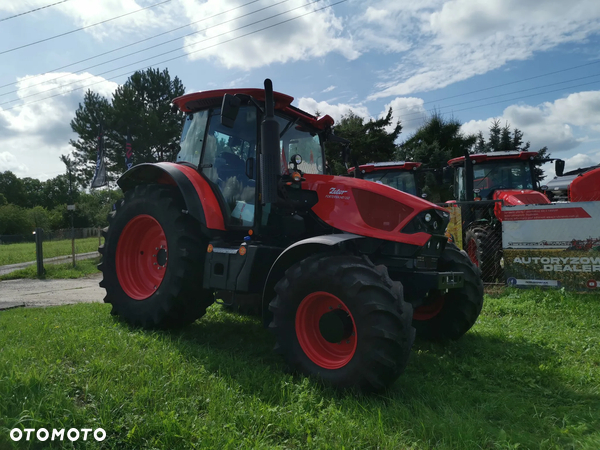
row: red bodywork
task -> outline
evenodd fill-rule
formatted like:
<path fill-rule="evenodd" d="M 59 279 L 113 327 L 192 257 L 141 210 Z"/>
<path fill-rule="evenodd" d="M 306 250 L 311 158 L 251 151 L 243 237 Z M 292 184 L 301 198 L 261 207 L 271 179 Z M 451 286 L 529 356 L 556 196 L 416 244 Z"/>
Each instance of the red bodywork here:
<path fill-rule="evenodd" d="M 416 170 L 423 164 L 419 162 L 412 162 L 398 161 L 396 162 L 392 162 L 372 163 L 361 165 L 359 166 L 359 170 L 363 173 L 368 173 L 376 171 L 391 170 Z M 347 170 L 349 174 L 353 173 L 356 167 L 352 167 Z"/>
<path fill-rule="evenodd" d="M 493 152 L 495 153 L 479 154 L 469 155 L 471 161 L 475 161 L 476 163 L 480 163 L 488 161 L 508 159 L 526 160 L 530 160 L 536 157 L 539 154 L 535 152 Z M 463 156 L 449 160 L 448 163 L 449 165 L 454 166 L 464 164 L 465 157 Z"/>
<path fill-rule="evenodd" d="M 571 202 L 594 201 L 600 201 L 600 168 L 588 171 L 575 178 L 572 182 L 569 188 L 569 199 Z"/>
<path fill-rule="evenodd" d="M 494 210 L 495 215 L 499 220 L 503 221 L 502 212 L 502 207 L 505 206 L 530 205 L 545 204 L 551 204 L 550 200 L 542 193 L 534 190 L 498 190 L 494 192 L 493 199 L 496 200 L 502 200 L 504 203 L 495 203 Z"/>
<path fill-rule="evenodd" d="M 302 182 L 302 188 L 317 192 L 319 201 L 311 210 L 322 220 L 333 227 L 346 232 L 379 239 L 422 246 L 426 244 L 430 237 L 428 233 L 403 234 L 400 230 L 405 226 L 421 211 L 434 209 L 446 211 L 441 207 L 422 199 L 395 189 L 385 185 L 355 178 L 340 177 L 328 175 L 317 175 L 305 174 L 306 181 Z"/>
<path fill-rule="evenodd" d="M 201 174 L 191 167 L 182 164 L 168 163 L 164 162 L 155 164 L 158 166 L 168 165 L 174 167 L 183 173 L 190 181 L 194 187 L 202 205 L 204 211 L 207 228 L 219 230 L 225 230 L 223 215 L 219 203 L 206 179 Z M 164 184 L 175 184 L 172 178 L 165 172 L 157 182 Z"/>
<path fill-rule="evenodd" d="M 237 89 L 233 88 L 229 89 L 205 91 L 183 95 L 174 99 L 173 104 L 177 105 L 182 112 L 192 112 L 196 110 L 220 104 L 225 94 L 241 94 L 251 96 L 258 101 L 264 101 L 266 92 L 262 89 L 250 88 L 245 88 Z M 318 118 L 290 105 L 295 98 L 282 93 L 274 92 L 275 109 L 291 116 L 300 118 L 308 124 L 320 130 L 322 130 L 333 125 L 334 119 L 327 115 Z"/>

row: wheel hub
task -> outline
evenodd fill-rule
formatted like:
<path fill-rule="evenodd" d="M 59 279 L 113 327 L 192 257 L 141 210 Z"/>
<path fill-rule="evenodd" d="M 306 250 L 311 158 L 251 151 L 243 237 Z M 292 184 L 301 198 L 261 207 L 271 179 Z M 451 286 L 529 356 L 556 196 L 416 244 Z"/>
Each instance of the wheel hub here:
<path fill-rule="evenodd" d="M 116 271 L 120 286 L 129 297 L 136 300 L 144 300 L 150 297 L 160 286 L 164 278 L 167 266 L 168 254 L 166 236 L 162 227 L 156 219 L 149 215 L 138 215 L 129 221 L 119 236 L 116 253 Z"/>
<path fill-rule="evenodd" d="M 297 309 L 295 321 L 296 335 L 299 343 L 306 356 L 315 364 L 326 369 L 338 369 L 346 365 L 353 358 L 357 345 L 357 335 L 355 321 L 348 307 L 335 295 L 325 292 L 314 292 L 304 298 Z"/>

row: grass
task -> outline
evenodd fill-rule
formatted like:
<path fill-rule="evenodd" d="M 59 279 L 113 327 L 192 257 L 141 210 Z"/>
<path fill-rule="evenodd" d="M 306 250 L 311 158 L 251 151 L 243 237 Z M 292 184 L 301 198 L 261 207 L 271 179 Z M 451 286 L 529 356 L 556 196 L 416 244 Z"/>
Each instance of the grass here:
<path fill-rule="evenodd" d="M 0 265 L 6 265 L 34 261 L 36 260 L 35 243 L 20 243 L 12 244 L 0 245 Z M 49 258 L 59 256 L 72 255 L 72 248 L 71 239 L 66 240 L 48 241 L 43 242 L 43 258 Z M 98 247 L 98 237 L 90 237 L 92 238 L 78 239 L 75 240 L 75 249 L 76 253 L 84 253 L 96 251 Z"/>
<path fill-rule="evenodd" d="M 109 305 L 92 304 L 36 309 L 12 309 L 0 315 L 0 448 L 18 448 L 7 436 L 11 428 L 105 428 L 108 438 L 101 443 L 78 441 L 73 448 L 108 449 L 260 448 L 375 449 L 600 449 L 600 295 L 581 295 L 556 291 L 509 291 L 503 295 L 487 296 L 482 315 L 473 330 L 457 342 L 439 343 L 416 342 L 407 371 L 384 395 L 368 396 L 336 392 L 308 379 L 285 373 L 280 359 L 271 351 L 274 341 L 258 321 L 228 313 L 213 305 L 205 318 L 177 332 L 152 332 L 133 329 L 111 317 Z M 48 441 L 42 448 L 63 448 Z M 22 442 L 20 448 L 39 448 Z"/>
<path fill-rule="evenodd" d="M 71 263 L 59 264 L 45 264 L 44 267 L 46 272 L 43 278 L 48 279 L 70 279 L 79 278 L 99 272 L 96 265 L 99 263 L 100 257 L 77 261 L 75 269 Z M 37 278 L 37 265 L 33 265 L 25 268 L 14 271 L 4 275 L 0 275 L 0 281 L 27 278 Z"/>

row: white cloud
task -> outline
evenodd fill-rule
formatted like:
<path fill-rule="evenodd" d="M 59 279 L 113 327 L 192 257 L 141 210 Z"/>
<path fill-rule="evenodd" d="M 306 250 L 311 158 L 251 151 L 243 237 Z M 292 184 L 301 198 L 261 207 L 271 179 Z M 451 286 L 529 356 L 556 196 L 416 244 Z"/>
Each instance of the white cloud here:
<path fill-rule="evenodd" d="M 102 1 L 71 1 L 38 11 L 35 14 L 48 17 L 52 14 L 58 13 L 70 18 L 73 29 L 90 26 L 90 25 L 130 13 L 160 2 L 147 0 L 104 0 Z M 109 21 L 97 26 L 90 27 L 82 31 L 91 35 L 98 40 L 118 38 L 129 33 L 142 31 L 146 32 L 170 24 L 175 26 L 174 15 L 180 6 L 178 1 L 133 13 L 118 19 Z M 48 5 L 48 0 L 29 0 L 25 2 L 18 0 L 3 0 L 0 4 L 0 11 L 5 11 L 12 14 L 17 14 L 24 11 Z"/>
<path fill-rule="evenodd" d="M 3 152 L 0 152 L 0 172 L 9 171 L 20 173 L 25 173 L 29 170 L 27 166 L 19 162 L 15 156 L 11 153 L 7 151 Z"/>
<path fill-rule="evenodd" d="M 19 176 L 29 176 L 42 179 L 48 178 L 64 172 L 64 166 L 59 160 L 59 155 L 69 153 L 72 149 L 68 142 L 69 138 L 76 138 L 69 125 L 83 96 L 83 89 L 70 92 L 76 88 L 105 80 L 99 77 L 88 78 L 90 74 L 49 73 L 38 77 L 29 76 L 18 80 L 17 86 L 19 99 L 31 94 L 41 94 L 24 100 L 21 105 L 0 107 L 0 151 L 3 156 L 0 160 L 0 170 L 12 170 Z M 103 82 L 92 86 L 94 91 L 108 98 L 118 85 L 111 82 Z M 62 79 L 39 86 L 33 86 L 41 81 L 50 80 L 63 75 Z M 59 86 L 63 87 L 45 94 L 45 90 Z M 67 87 L 63 86 L 66 83 L 74 83 Z M 57 96 L 44 99 L 52 94 Z"/>
<path fill-rule="evenodd" d="M 428 118 L 428 112 L 424 109 L 424 99 L 412 97 L 397 97 L 389 103 L 385 105 L 380 117 L 386 115 L 390 107 L 393 109 L 392 124 L 388 128 L 388 133 L 392 130 L 398 120 L 400 120 L 402 125 L 402 136 L 405 138 L 425 122 Z"/>
<path fill-rule="evenodd" d="M 572 94 L 564 98 L 534 106 L 521 104 L 508 106 L 499 118 L 503 126 L 507 121 L 512 128 L 518 128 L 524 132 L 524 139 L 530 141 L 532 149 L 536 150 L 544 146 L 548 146 L 550 152 L 559 152 L 573 149 L 588 139 L 575 136 L 573 127 L 580 127 L 584 133 L 587 132 L 593 134 L 600 131 L 597 119 L 600 115 L 600 91 L 586 91 Z M 476 133 L 481 130 L 487 137 L 489 128 L 494 118 L 489 118 L 485 120 L 472 120 L 462 125 L 462 130 L 466 133 Z"/>
<path fill-rule="evenodd" d="M 563 0 L 546 0 L 542 5 L 536 0 L 454 0 L 443 2 L 433 2 L 408 9 L 399 9 L 390 1 L 382 1 L 379 9 L 368 8 L 364 16 L 367 27 L 384 39 L 407 40 L 412 43 L 410 50 L 403 55 L 394 69 L 381 75 L 382 79 L 369 100 L 438 89 L 459 81 L 502 67 L 508 62 L 528 59 L 536 52 L 549 50 L 560 44 L 579 41 L 598 32 L 600 25 L 600 3 L 596 0 L 572 0 L 567 8 Z M 395 21 L 395 29 L 391 26 L 390 21 Z"/>
<path fill-rule="evenodd" d="M 366 119 L 371 117 L 367 108 L 359 104 L 353 105 L 340 103 L 336 104 L 331 104 L 325 101 L 318 101 L 312 98 L 303 97 L 298 99 L 299 108 L 314 115 L 317 111 L 324 115 L 328 114 L 337 122 L 341 120 L 342 116 L 346 115 L 351 111 L 355 114 Z"/>
<path fill-rule="evenodd" d="M 335 87 L 337 86 L 332 85 L 328 87 L 322 91 L 320 92 L 323 93 L 327 93 L 332 91 L 337 88 Z"/>
<path fill-rule="evenodd" d="M 184 45 L 199 44 L 185 48 L 190 60 L 207 59 L 212 60 L 225 67 L 247 70 L 275 63 L 283 63 L 321 57 L 331 52 L 339 53 L 348 59 L 356 59 L 359 55 L 351 38 L 343 36 L 343 20 L 337 17 L 332 9 L 315 11 L 324 6 L 324 2 L 310 5 L 301 0 L 291 0 L 286 3 L 235 21 L 229 21 L 242 15 L 239 11 L 232 11 L 204 21 L 193 28 L 199 33 L 184 39 Z M 184 13 L 192 20 L 202 17 L 209 17 L 229 10 L 242 4 L 242 0 L 233 0 L 226 2 L 219 0 L 208 0 L 203 2 L 196 0 L 182 0 Z M 281 25 L 273 27 L 222 45 L 214 44 L 264 28 L 295 17 L 299 18 Z M 254 25 L 250 24 L 280 13 L 285 13 Z M 247 25 L 249 26 L 234 32 L 233 30 Z M 214 27 L 226 21 L 231 22 Z M 228 34 L 219 37 L 223 32 Z"/>

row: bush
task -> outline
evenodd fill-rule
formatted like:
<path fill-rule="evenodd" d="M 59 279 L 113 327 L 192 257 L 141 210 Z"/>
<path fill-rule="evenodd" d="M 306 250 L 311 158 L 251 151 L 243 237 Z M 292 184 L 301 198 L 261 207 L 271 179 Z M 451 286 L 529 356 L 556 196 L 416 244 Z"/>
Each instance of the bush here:
<path fill-rule="evenodd" d="M 9 204 L 4 206 L 0 206 L 0 234 L 9 235 L 24 234 L 28 234 L 33 231 L 34 225 L 26 209 L 10 204 Z"/>

